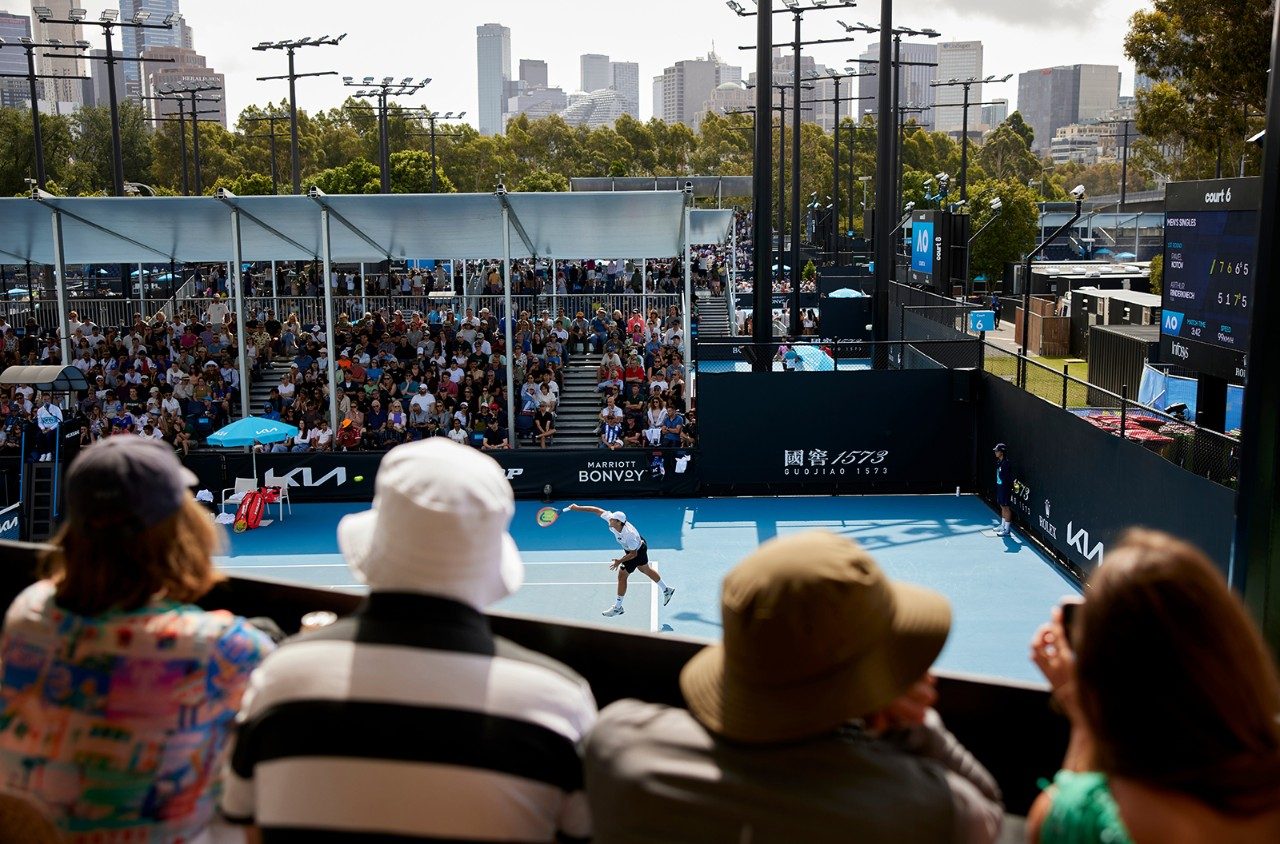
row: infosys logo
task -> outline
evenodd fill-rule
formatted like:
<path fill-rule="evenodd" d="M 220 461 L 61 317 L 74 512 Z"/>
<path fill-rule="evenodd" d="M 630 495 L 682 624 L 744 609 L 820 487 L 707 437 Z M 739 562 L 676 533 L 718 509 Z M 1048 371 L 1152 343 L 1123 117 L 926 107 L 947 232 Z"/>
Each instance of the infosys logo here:
<path fill-rule="evenodd" d="M 1188 360 L 1190 356 L 1190 351 L 1188 347 L 1175 341 L 1171 343 L 1171 353 L 1173 356 L 1183 360 Z"/>

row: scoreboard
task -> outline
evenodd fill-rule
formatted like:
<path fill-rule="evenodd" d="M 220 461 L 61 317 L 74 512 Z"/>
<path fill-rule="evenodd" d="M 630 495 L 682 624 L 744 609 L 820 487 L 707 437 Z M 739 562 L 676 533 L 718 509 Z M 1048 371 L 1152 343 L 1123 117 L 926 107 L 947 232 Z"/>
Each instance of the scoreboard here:
<path fill-rule="evenodd" d="M 1256 279 L 1257 231 L 1261 187 L 1259 178 L 1244 178 L 1175 183 L 1167 185 L 1160 350 L 1163 361 L 1243 384 L 1247 373 L 1247 353 L 1252 324 L 1253 291 Z"/>

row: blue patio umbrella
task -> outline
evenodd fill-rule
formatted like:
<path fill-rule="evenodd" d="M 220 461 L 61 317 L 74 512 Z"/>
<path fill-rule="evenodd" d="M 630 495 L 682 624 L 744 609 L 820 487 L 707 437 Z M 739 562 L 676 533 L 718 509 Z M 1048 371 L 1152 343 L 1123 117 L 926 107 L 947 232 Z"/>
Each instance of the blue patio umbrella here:
<path fill-rule="evenodd" d="M 866 294 L 860 290 L 856 290 L 851 288 L 840 288 L 829 293 L 827 298 L 865 298 Z"/>
<path fill-rule="evenodd" d="M 299 429 L 295 426 L 275 420 L 250 416 L 232 422 L 210 435 L 207 439 L 208 444 L 229 448 L 251 446 L 257 443 L 271 443 L 280 442 L 288 438 L 297 436 Z M 253 468 L 255 479 L 257 478 L 256 463 L 256 451 L 253 451 Z"/>

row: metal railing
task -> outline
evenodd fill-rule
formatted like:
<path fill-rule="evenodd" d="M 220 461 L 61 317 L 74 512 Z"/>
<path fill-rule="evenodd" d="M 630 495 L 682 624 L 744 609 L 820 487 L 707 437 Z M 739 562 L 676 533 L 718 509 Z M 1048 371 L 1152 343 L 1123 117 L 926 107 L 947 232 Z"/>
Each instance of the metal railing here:
<path fill-rule="evenodd" d="M 1061 372 L 1028 358 L 1020 370 L 1021 355 L 988 343 L 983 353 L 983 370 L 1051 403 L 1104 431 L 1134 442 L 1182 468 L 1229 488 L 1236 488 L 1240 467 L 1240 441 L 1230 436 L 1201 427 L 1178 417 L 1139 403 L 1128 397 L 1126 389 L 1116 394 L 1068 374 L 1065 367 Z"/>
<path fill-rule="evenodd" d="M 695 373 L 711 375 L 754 372 L 758 366 L 766 371 L 837 371 L 936 369 L 977 369 L 980 365 L 981 346 L 976 339 L 861 341 L 815 339 L 792 342 L 783 339 L 761 343 L 739 338 L 706 338 L 695 346 Z"/>
<path fill-rule="evenodd" d="M 114 298 L 77 298 L 68 300 L 68 309 L 75 311 L 81 320 L 105 327 L 131 326 L 135 313 L 148 318 L 161 311 L 171 318 L 184 313 L 201 320 L 215 300 L 234 308 L 234 300 L 192 297 L 193 283 L 188 279 L 173 297 L 142 302 L 136 299 Z M 540 294 L 513 295 L 512 302 L 515 312 L 526 311 L 535 316 L 543 312 L 561 314 L 572 320 L 579 311 L 589 320 L 601 306 L 611 314 L 618 310 L 626 317 L 635 309 L 645 314 L 657 309 L 659 317 L 665 317 L 673 305 L 682 313 L 682 296 L 678 294 L 641 294 L 635 293 L 550 295 Z M 389 315 L 400 310 L 406 317 L 415 311 L 425 314 L 433 307 L 452 310 L 460 317 L 470 307 L 477 313 L 485 307 L 498 319 L 505 317 L 505 302 L 502 296 L 464 296 L 445 293 L 419 296 L 379 296 L 339 295 L 334 297 L 335 315 L 346 314 L 351 321 L 359 320 L 365 313 L 383 311 Z M 247 317 L 262 319 L 271 310 L 281 321 L 294 314 L 306 326 L 323 323 L 324 301 L 322 296 L 250 296 L 244 298 Z M 0 312 L 12 326 L 20 327 L 30 318 L 34 318 L 42 331 L 55 329 L 58 322 L 57 300 L 36 298 L 0 302 Z"/>

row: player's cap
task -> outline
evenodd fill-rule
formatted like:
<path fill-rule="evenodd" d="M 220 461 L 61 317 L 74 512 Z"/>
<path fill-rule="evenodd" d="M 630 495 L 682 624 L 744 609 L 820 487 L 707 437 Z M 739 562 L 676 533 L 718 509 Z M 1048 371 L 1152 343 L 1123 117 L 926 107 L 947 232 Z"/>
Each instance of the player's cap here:
<path fill-rule="evenodd" d="M 931 666 L 947 639 L 951 623 L 950 604 L 941 594 L 918 586 L 888 580 L 868 552 L 851 539 L 826 531 L 810 531 L 767 542 L 730 571 L 722 585 L 723 642 L 703 649 L 683 667 L 679 684 L 691 712 L 707 729 L 732 740 L 758 744 L 787 742 L 826 734 L 850 720 L 877 711 L 907 691 Z"/>
<path fill-rule="evenodd" d="M 998 443 L 992 448 L 993 452 L 1007 452 L 1008 449 L 1006 443 Z"/>
<path fill-rule="evenodd" d="M 358 577 L 376 591 L 381 590 L 425 593 L 451 598 L 481 609 L 515 592 L 523 583 L 523 563 L 508 529 L 514 510 L 514 496 L 504 470 L 491 458 L 475 449 L 441 438 L 430 438 L 393 448 L 380 463 L 372 509 L 343 517 L 338 526 L 338 542 L 344 557 Z M 425 534 L 441 540 L 423 544 L 419 538 Z"/>
<path fill-rule="evenodd" d="M 65 488 L 67 520 L 81 529 L 97 527 L 134 532 L 147 529 L 175 514 L 190 496 L 189 489 L 199 483 L 197 476 L 181 464 L 170 447 L 151 440 L 117 436 L 104 439 L 82 451 L 67 472 Z"/>
<path fill-rule="evenodd" d="M 627 518 L 625 512 L 621 511 L 606 512 L 607 519 L 611 521 L 618 521 L 625 524 L 627 522 Z"/>

